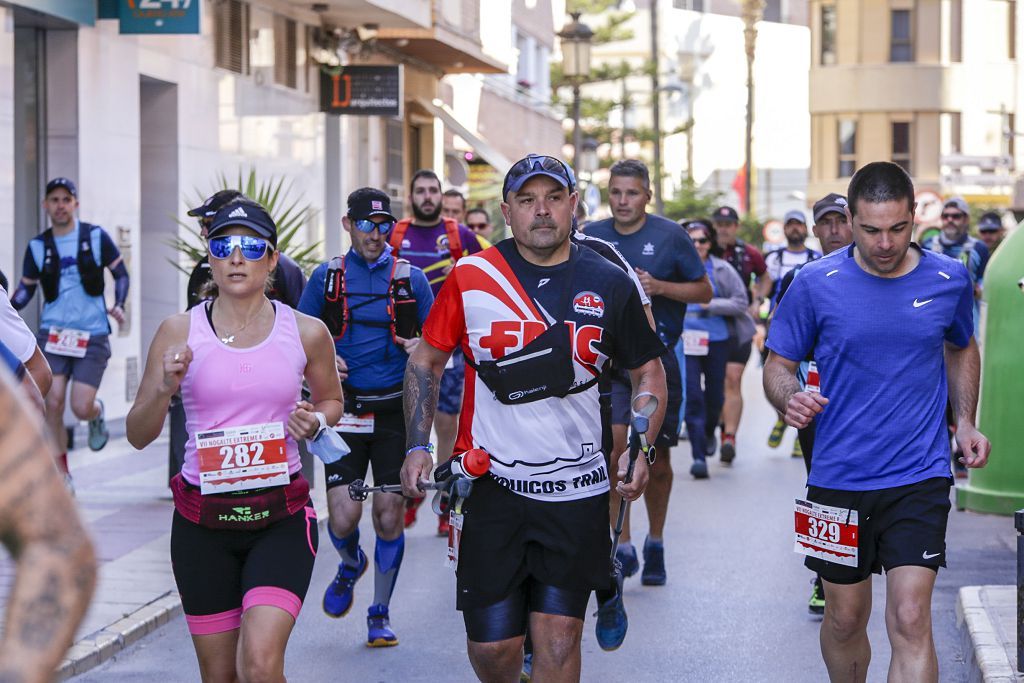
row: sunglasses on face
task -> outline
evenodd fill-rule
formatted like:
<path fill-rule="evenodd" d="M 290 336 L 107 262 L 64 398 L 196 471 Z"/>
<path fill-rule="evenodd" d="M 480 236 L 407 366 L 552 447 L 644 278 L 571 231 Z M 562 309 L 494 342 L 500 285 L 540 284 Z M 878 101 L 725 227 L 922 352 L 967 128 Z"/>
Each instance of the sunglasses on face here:
<path fill-rule="evenodd" d="M 483 230 L 487 228 L 488 224 L 486 223 L 470 223 L 466 226 L 475 231 Z"/>
<path fill-rule="evenodd" d="M 694 244 L 707 244 L 710 240 L 706 237 L 692 237 L 692 240 Z"/>
<path fill-rule="evenodd" d="M 212 257 L 220 260 L 229 258 L 236 248 L 240 250 L 243 257 L 247 260 L 254 261 L 262 259 L 266 254 L 269 247 L 269 242 L 262 238 L 245 235 L 225 235 L 212 237 L 208 241 L 209 252 Z"/>
<path fill-rule="evenodd" d="M 966 215 L 960 212 L 956 212 L 954 213 L 945 213 L 941 214 L 942 220 L 946 221 L 955 220 L 959 220 Z"/>
<path fill-rule="evenodd" d="M 369 234 L 377 228 L 382 236 L 389 234 L 395 225 L 395 221 L 385 221 L 378 223 L 368 219 L 364 219 L 354 220 L 353 218 L 352 223 L 356 229 L 363 233 Z"/>

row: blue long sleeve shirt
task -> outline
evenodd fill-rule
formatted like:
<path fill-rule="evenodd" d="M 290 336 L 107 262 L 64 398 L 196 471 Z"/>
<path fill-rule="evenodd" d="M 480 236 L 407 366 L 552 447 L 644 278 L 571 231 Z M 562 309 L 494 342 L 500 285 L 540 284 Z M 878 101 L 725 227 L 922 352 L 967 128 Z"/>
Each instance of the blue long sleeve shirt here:
<path fill-rule="evenodd" d="M 350 313 L 350 320 L 341 339 L 335 340 L 336 353 L 348 364 L 349 376 L 346 384 L 359 391 L 373 391 L 386 389 L 402 382 L 408 356 L 403 347 L 393 342 L 390 327 L 363 325 L 357 321 L 384 323 L 391 321 L 387 309 L 393 258 L 388 247 L 383 255 L 370 265 L 351 248 L 345 257 L 345 285 Z M 301 312 L 321 319 L 324 307 L 324 289 L 328 263 L 323 263 L 314 270 L 302 294 L 298 308 Z M 428 314 L 434 298 L 427 280 L 421 269 L 413 266 L 410 270 L 410 282 L 417 305 L 418 320 L 422 326 Z"/>

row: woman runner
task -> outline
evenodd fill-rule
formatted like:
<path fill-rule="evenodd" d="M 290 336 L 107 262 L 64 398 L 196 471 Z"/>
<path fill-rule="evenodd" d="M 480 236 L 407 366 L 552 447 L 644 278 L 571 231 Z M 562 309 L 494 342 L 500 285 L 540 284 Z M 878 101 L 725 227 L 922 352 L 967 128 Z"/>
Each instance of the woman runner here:
<path fill-rule="evenodd" d="M 160 434 L 170 399 L 180 387 L 186 412 L 189 437 L 182 472 L 171 481 L 175 504 L 171 536 L 171 557 L 176 581 L 204 682 L 246 680 L 284 681 L 284 651 L 309 584 L 318 541 L 316 519 L 301 468 L 296 440 L 315 438 L 326 425 L 335 425 L 342 413 L 341 391 L 331 336 L 323 323 L 270 300 L 264 295 L 278 261 L 276 225 L 258 204 L 229 204 L 215 216 L 207 238 L 216 298 L 163 321 L 151 344 L 144 377 L 126 424 L 129 442 L 142 449 Z M 303 376 L 311 389 L 311 402 L 300 400 Z"/>

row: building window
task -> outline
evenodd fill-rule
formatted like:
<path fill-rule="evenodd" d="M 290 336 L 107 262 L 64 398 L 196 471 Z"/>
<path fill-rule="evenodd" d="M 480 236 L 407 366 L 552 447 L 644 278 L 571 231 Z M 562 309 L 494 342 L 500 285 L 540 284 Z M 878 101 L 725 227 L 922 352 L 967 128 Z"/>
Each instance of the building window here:
<path fill-rule="evenodd" d="M 903 167 L 907 173 L 912 175 L 912 165 L 911 160 L 912 156 L 911 137 L 912 126 L 910 122 L 901 121 L 892 123 L 891 161 Z"/>
<path fill-rule="evenodd" d="M 297 40 L 297 25 L 294 20 L 275 14 L 274 23 L 274 83 L 291 88 L 297 88 L 298 47 Z"/>
<path fill-rule="evenodd" d="M 385 119 L 386 171 L 387 186 L 398 188 L 399 193 L 404 186 L 404 151 L 403 147 L 404 125 L 402 119 Z"/>
<path fill-rule="evenodd" d="M 959 155 L 962 151 L 962 118 L 960 112 L 953 112 L 948 114 L 949 138 L 949 143 L 947 147 L 950 154 Z"/>
<path fill-rule="evenodd" d="M 835 46 L 837 22 L 837 11 L 835 5 L 823 5 L 821 8 L 821 29 L 820 38 L 821 42 L 820 53 L 820 64 L 824 66 L 832 65 L 836 64 L 836 50 Z"/>
<path fill-rule="evenodd" d="M 962 0 L 952 0 L 950 4 L 950 61 L 955 63 L 962 62 L 962 24 L 963 4 Z"/>
<path fill-rule="evenodd" d="M 250 74 L 250 67 L 248 37 L 250 28 L 250 9 L 248 4 L 237 0 L 225 0 L 214 5 L 215 45 L 215 62 L 217 67 L 240 74 Z"/>
<path fill-rule="evenodd" d="M 891 19 L 890 62 L 913 62 L 912 26 L 912 12 L 908 10 L 891 10 Z"/>
<path fill-rule="evenodd" d="M 841 119 L 838 123 L 838 178 L 852 177 L 856 169 L 856 140 L 857 124 L 855 120 Z"/>

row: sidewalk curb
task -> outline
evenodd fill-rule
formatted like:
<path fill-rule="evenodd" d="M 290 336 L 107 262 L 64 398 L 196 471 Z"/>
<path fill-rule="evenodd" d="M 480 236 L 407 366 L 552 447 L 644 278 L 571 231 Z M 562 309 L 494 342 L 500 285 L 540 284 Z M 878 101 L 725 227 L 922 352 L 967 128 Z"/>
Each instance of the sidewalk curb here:
<path fill-rule="evenodd" d="M 69 650 L 54 676 L 54 681 L 64 681 L 76 675 L 82 674 L 106 661 L 140 639 L 164 625 L 182 612 L 181 602 L 177 592 L 172 590 L 121 619 L 92 634 L 77 641 Z"/>
<path fill-rule="evenodd" d="M 968 586 L 960 588 L 956 608 L 957 627 L 961 634 L 969 683 L 1016 683 L 1018 678 L 1012 666 L 999 634 L 988 614 L 984 594 L 988 588 L 1005 588 L 1001 586 Z"/>

